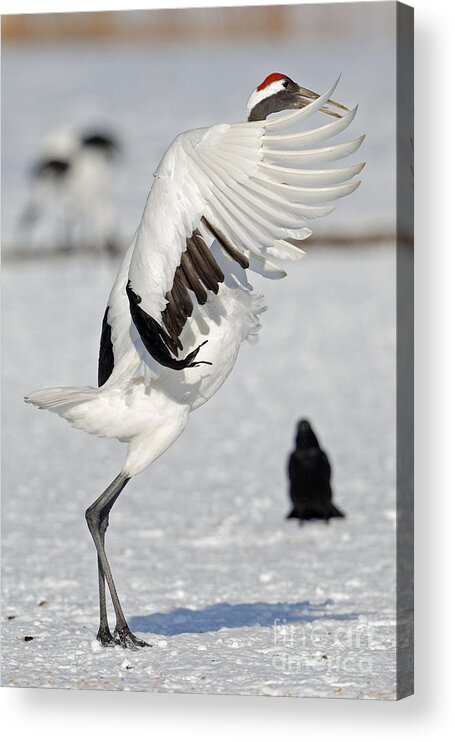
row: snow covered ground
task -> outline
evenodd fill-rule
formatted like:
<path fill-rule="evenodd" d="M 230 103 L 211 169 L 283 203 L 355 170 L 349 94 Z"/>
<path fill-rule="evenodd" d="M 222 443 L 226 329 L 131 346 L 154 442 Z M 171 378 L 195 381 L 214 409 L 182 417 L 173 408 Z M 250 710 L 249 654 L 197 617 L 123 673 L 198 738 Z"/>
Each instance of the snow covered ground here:
<path fill-rule="evenodd" d="M 244 345 L 234 372 L 216 397 L 194 414 L 185 433 L 165 455 L 127 487 L 113 510 L 106 546 L 131 628 L 154 645 L 135 653 L 120 648 L 102 649 L 93 641 L 97 628 L 97 587 L 95 551 L 85 523 L 84 510 L 120 470 L 125 450 L 121 444 L 89 437 L 54 417 L 24 405 L 23 394 L 36 387 L 95 383 L 100 320 L 117 264 L 88 256 L 6 264 L 3 271 L 4 324 L 3 401 L 3 684 L 9 686 L 117 689 L 387 699 L 395 698 L 395 254 L 389 245 L 373 248 L 313 248 L 283 283 L 254 280 L 269 304 L 257 346 Z M 303 416 L 310 418 L 333 463 L 335 499 L 348 518 L 329 524 L 298 525 L 284 519 L 288 509 L 285 465 L 293 443 L 295 421 Z"/>

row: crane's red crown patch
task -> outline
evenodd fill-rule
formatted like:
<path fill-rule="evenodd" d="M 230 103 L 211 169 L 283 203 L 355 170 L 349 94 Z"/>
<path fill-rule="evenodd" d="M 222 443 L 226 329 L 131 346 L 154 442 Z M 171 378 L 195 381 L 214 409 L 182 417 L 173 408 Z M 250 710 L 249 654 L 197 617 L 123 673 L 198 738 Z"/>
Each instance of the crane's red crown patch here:
<path fill-rule="evenodd" d="M 257 91 L 259 91 L 263 89 L 269 85 L 270 84 L 281 79 L 290 79 L 285 75 L 281 73 L 273 73 L 269 75 L 268 75 L 262 83 L 257 87 Z"/>

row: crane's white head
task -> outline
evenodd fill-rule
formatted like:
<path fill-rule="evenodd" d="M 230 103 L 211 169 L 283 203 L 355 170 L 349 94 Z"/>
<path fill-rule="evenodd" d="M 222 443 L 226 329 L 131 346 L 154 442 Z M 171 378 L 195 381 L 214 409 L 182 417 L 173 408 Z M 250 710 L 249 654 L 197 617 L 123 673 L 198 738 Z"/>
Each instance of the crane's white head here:
<path fill-rule="evenodd" d="M 266 77 L 262 83 L 254 90 L 247 103 L 248 121 L 265 120 L 269 114 L 286 110 L 302 108 L 320 96 L 309 89 L 300 86 L 287 76 L 281 73 L 272 73 Z M 338 112 L 331 110 L 330 106 L 347 111 L 346 107 L 330 99 L 325 106 L 321 107 L 321 111 L 336 117 L 342 116 Z"/>

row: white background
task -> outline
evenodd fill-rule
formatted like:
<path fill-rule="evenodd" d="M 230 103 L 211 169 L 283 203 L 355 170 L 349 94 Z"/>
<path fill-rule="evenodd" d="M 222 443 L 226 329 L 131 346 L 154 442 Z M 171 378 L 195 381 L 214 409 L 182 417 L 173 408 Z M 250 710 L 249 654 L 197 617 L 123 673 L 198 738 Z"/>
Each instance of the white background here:
<path fill-rule="evenodd" d="M 448 73 L 453 69 L 453 27 L 449 3 L 442 0 L 415 0 L 416 80 L 416 526 L 416 696 L 396 704 L 391 703 L 231 697 L 137 694 L 96 692 L 74 693 L 63 691 L 0 689 L 0 707 L 5 733 L 30 740 L 91 739 L 100 734 L 114 741 L 131 737 L 193 736 L 203 739 L 255 736 L 265 740 L 278 736 L 325 739 L 333 735 L 357 739 L 381 740 L 386 734 L 402 739 L 425 740 L 430 733 L 443 740 L 452 718 L 453 658 L 452 632 L 453 610 L 453 557 L 450 547 L 453 541 L 452 429 L 455 369 L 453 359 L 453 247 L 452 206 L 453 180 L 449 174 L 453 135 L 453 84 Z M 67 3 L 0 0 L 1 12 L 122 9 L 126 3 L 106 1 Z M 134 8 L 189 6 L 207 3 L 135 1 Z M 225 5 L 241 4 L 223 0 Z"/>

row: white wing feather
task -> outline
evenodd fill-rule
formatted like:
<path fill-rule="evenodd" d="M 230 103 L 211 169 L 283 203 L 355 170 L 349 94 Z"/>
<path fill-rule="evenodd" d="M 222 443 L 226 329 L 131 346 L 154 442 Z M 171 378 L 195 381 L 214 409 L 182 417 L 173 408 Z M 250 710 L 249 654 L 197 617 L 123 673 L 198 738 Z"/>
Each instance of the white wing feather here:
<path fill-rule="evenodd" d="M 320 109 L 332 95 L 336 85 L 303 109 L 270 120 L 229 125 L 225 124 L 191 131 L 179 135 L 167 151 L 158 169 L 130 255 L 128 279 L 134 292 L 139 296 L 141 309 L 163 327 L 161 314 L 168 304 L 165 295 L 172 287 L 176 270 L 186 249 L 186 241 L 200 225 L 203 217 L 249 259 L 251 269 L 275 277 L 286 274 L 267 259 L 270 255 L 279 259 L 299 259 L 304 252 L 287 240 L 303 240 L 311 234 L 308 222 L 331 212 L 335 207 L 324 205 L 355 191 L 361 181 L 351 179 L 362 170 L 363 164 L 329 169 L 308 169 L 306 165 L 318 165 L 345 157 L 356 151 L 364 140 L 362 136 L 347 142 L 314 148 L 314 144 L 338 134 L 350 125 L 356 114 L 357 106 L 337 121 L 320 127 L 289 134 L 274 134 L 303 122 Z"/>

